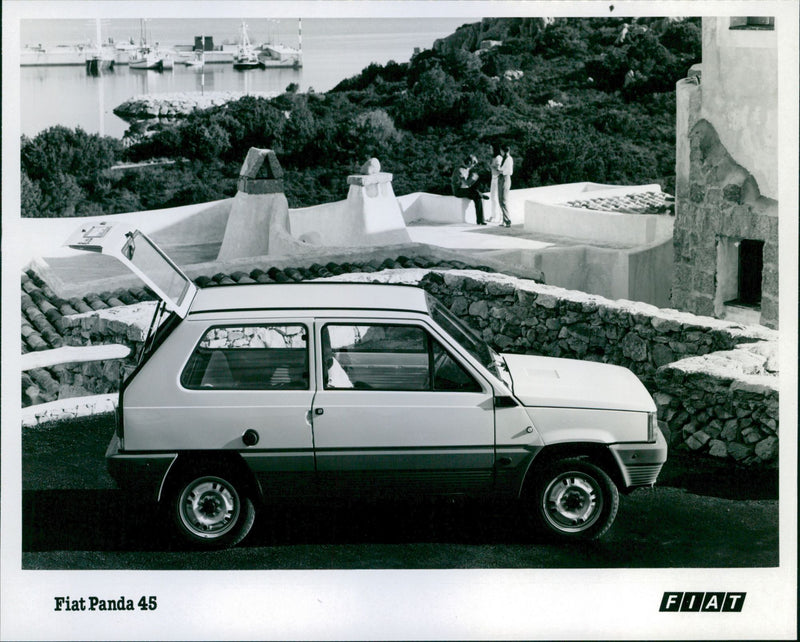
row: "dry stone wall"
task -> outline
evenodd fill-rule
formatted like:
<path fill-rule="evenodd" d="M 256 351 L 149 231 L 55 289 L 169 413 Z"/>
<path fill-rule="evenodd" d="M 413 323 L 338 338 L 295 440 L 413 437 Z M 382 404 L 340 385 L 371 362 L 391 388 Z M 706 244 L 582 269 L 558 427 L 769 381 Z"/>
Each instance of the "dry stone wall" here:
<path fill-rule="evenodd" d="M 60 399 L 115 392 L 119 390 L 120 383 L 134 368 L 148 324 L 153 315 L 154 303 L 147 302 L 60 317 L 59 324 L 64 344 L 71 346 L 104 345 L 113 344 L 124 345 L 130 348 L 130 356 L 124 359 L 67 363 L 24 371 L 21 376 L 22 408 Z"/>
<path fill-rule="evenodd" d="M 419 283 L 500 351 L 590 360 L 625 366 L 637 374 L 654 396 L 660 417 L 667 424 L 669 445 L 718 458 L 729 458 L 745 464 L 768 466 L 777 465 L 778 419 L 777 332 L 761 327 L 751 327 L 628 301 L 616 301 L 496 274 L 430 272 Z"/>

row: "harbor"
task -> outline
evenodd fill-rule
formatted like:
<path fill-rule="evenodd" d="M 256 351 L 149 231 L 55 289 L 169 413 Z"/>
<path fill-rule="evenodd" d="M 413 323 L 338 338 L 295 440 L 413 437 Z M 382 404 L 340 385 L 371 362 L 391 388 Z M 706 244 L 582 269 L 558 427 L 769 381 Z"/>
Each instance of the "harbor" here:
<path fill-rule="evenodd" d="M 101 38 L 96 35 L 96 20 L 29 20 L 21 22 L 19 66 L 20 124 L 21 133 L 31 138 L 51 126 L 59 125 L 123 139 L 130 124 L 112 111 L 127 101 L 147 96 L 180 95 L 213 95 L 218 92 L 245 95 L 282 94 L 290 87 L 301 92 L 327 92 L 346 78 L 354 76 L 371 63 L 407 62 L 416 48 L 430 47 L 437 38 L 447 35 L 462 22 L 458 18 L 438 19 L 302 19 L 302 43 L 298 42 L 298 19 L 275 20 L 249 17 L 245 20 L 250 40 L 255 43 L 271 42 L 278 64 L 267 63 L 266 49 L 262 47 L 262 69 L 234 70 L 233 60 L 241 39 L 241 18 L 154 19 L 149 22 L 147 41 L 155 48 L 172 51 L 172 68 L 136 69 L 129 66 L 129 55 L 140 34 L 140 19 L 101 19 Z M 98 73 L 86 72 L 86 58 L 97 55 L 96 41 L 103 42 L 101 61 L 114 51 L 113 64 L 101 68 Z M 302 44 L 302 65 L 282 64 L 279 59 Z"/>
<path fill-rule="evenodd" d="M 102 39 L 99 19 L 97 23 L 97 35 L 93 42 L 65 45 L 45 46 L 41 44 L 24 46 L 20 53 L 20 67 L 57 66 L 85 66 L 88 71 L 95 73 L 104 69 L 127 65 L 135 69 L 169 70 L 178 65 L 232 64 L 236 69 L 295 68 L 302 68 L 302 21 L 298 19 L 297 47 L 265 40 L 254 45 L 250 41 L 246 24 L 243 20 L 237 43 L 226 42 L 215 44 L 213 36 L 203 34 L 196 36 L 191 44 L 179 43 L 169 46 L 163 46 L 153 40 L 144 24 L 141 28 L 137 42 L 132 36 L 126 41 L 117 42 L 112 38 Z"/>

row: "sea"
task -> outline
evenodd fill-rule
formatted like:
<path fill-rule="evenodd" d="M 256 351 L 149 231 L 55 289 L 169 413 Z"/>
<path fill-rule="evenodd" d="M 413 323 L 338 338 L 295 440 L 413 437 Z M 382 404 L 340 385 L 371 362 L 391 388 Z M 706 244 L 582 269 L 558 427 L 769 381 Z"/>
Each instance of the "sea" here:
<path fill-rule="evenodd" d="M 292 82 L 298 84 L 301 91 L 326 92 L 342 80 L 356 75 L 371 63 L 408 62 L 416 49 L 429 49 L 436 39 L 450 35 L 459 26 L 476 19 L 452 17 L 419 18 L 388 17 L 384 18 L 316 18 L 290 19 L 245 18 L 250 41 L 277 43 L 297 48 L 302 43 L 303 66 L 299 69 L 234 70 L 230 64 L 206 64 L 202 70 L 177 64 L 172 70 L 158 71 L 132 70 L 120 64 L 111 71 L 93 77 L 81 66 L 19 67 L 20 133 L 31 138 L 50 126 L 80 127 L 86 132 L 121 138 L 128 128 L 128 123 L 114 115 L 113 109 L 131 97 L 143 94 L 226 91 L 282 93 Z M 242 18 L 151 19 L 146 21 L 126 18 L 101 20 L 101 38 L 104 42 L 111 38 L 116 42 L 139 42 L 142 37 L 163 47 L 192 44 L 197 35 L 213 36 L 214 44 L 238 43 Z M 20 23 L 20 45 L 25 46 L 45 46 L 88 44 L 96 41 L 96 19 L 22 19 Z"/>

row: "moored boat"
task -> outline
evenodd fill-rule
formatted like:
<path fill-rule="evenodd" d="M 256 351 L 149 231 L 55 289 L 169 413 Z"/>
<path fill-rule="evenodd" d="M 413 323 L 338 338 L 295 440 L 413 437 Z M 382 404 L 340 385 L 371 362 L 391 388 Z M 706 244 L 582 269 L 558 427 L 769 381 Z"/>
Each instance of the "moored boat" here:
<path fill-rule="evenodd" d="M 151 70 L 163 70 L 163 62 L 161 57 L 158 53 L 145 46 L 131 53 L 129 60 L 129 67 L 132 69 Z"/>
<path fill-rule="evenodd" d="M 251 44 L 247 33 L 245 21 L 241 22 L 241 40 L 233 59 L 233 68 L 240 70 L 259 68 L 264 68 L 259 58 L 257 50 Z"/>

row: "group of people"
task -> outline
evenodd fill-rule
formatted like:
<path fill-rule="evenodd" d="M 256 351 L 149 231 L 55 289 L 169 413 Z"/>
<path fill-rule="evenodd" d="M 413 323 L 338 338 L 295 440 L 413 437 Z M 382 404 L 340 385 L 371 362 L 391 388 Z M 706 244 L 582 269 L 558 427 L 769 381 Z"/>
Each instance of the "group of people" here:
<path fill-rule="evenodd" d="M 490 164 L 491 176 L 490 196 L 481 192 L 478 185 L 479 175 L 477 170 L 478 160 L 475 155 L 467 155 L 461 165 L 454 170 L 451 180 L 453 193 L 455 197 L 468 198 L 474 202 L 476 213 L 476 224 L 481 225 L 486 225 L 488 221 L 498 220 L 502 216 L 502 226 L 509 227 L 511 223 L 508 211 L 508 200 L 514 163 L 510 151 L 510 147 L 504 144 L 493 150 L 493 156 Z M 483 204 L 483 200 L 490 200 L 491 206 L 490 216 L 486 217 Z"/>

